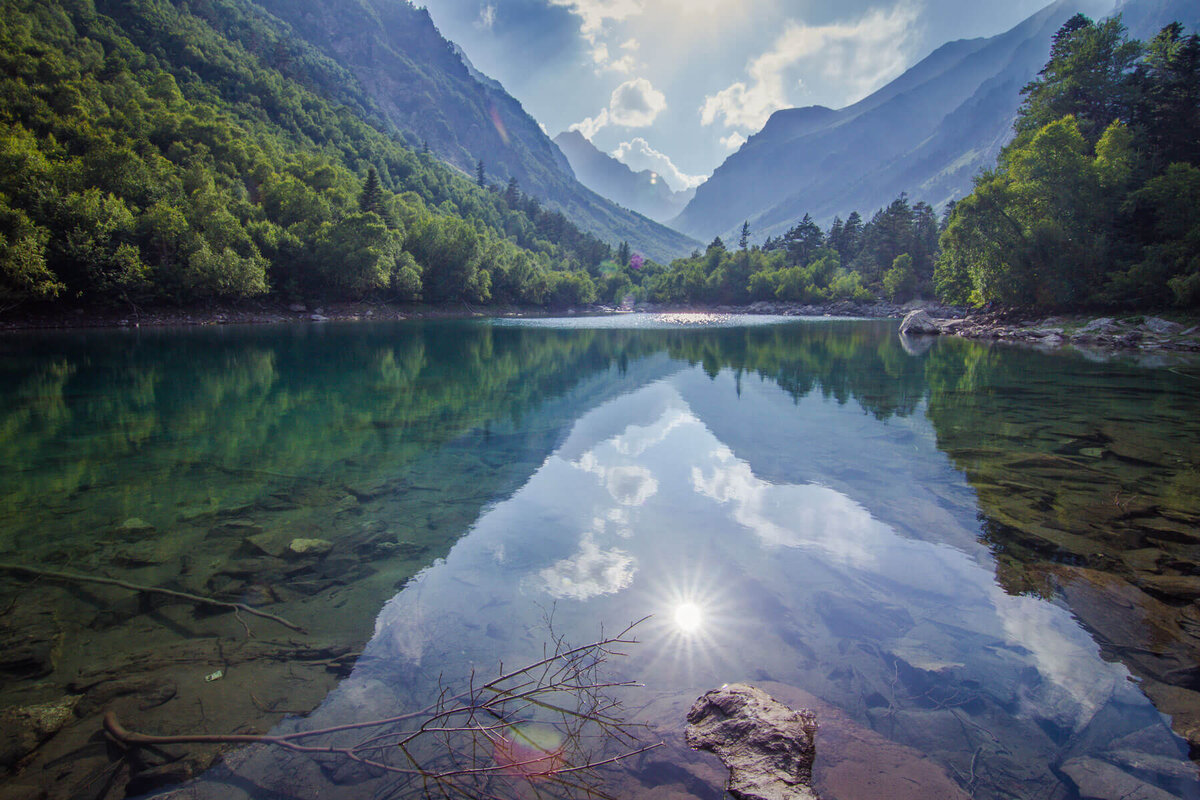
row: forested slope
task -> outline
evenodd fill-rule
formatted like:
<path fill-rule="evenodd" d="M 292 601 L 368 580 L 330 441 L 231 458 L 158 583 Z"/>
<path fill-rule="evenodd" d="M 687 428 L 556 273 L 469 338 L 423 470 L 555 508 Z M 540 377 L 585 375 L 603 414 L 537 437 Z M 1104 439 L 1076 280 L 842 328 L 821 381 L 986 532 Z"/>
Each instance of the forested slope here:
<path fill-rule="evenodd" d="M 238 0 L 203 0 L 189 7 L 158 0 L 5 0 L 0 20 L 0 302 L 5 306 L 31 299 L 83 302 L 199 301 L 260 295 L 358 297 L 370 294 L 397 300 L 570 303 L 593 299 L 591 270 L 611 254 L 609 246 L 514 188 L 506 193 L 482 187 L 433 156 L 405 146 L 373 113 L 369 99 L 349 87 L 333 99 L 318 91 L 338 77 L 339 66 Z M 235 31 L 272 55 L 267 60 L 225 34 Z"/>

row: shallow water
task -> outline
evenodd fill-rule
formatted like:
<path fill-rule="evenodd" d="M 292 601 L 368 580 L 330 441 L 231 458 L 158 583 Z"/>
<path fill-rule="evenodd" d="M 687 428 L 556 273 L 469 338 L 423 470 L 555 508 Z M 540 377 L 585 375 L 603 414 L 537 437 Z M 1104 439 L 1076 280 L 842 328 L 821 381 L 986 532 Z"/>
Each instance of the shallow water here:
<path fill-rule="evenodd" d="M 602 774 L 616 797 L 720 797 L 722 775 L 713 758 L 689 753 L 680 743 L 686 707 L 704 691 L 727 682 L 757 683 L 786 702 L 817 708 L 822 726 L 815 776 L 826 797 L 1200 797 L 1184 734 L 1200 719 L 1200 370 L 1186 362 L 1150 366 L 956 341 L 900 342 L 893 322 L 649 317 L 314 327 L 10 337 L 4 346 L 0 559 L 129 576 L 259 601 L 274 611 L 369 640 L 357 662 L 306 718 L 287 717 L 279 732 L 386 716 L 420 707 L 440 688 L 539 659 L 554 636 L 584 643 L 652 614 L 636 630 L 639 643 L 605 665 L 611 678 L 645 684 L 620 690 L 628 720 L 668 744 Z M 422 795 L 420 784 L 337 766 L 319 770 L 308 757 L 249 750 L 179 791 L 185 797 L 363 796 Z M 163 716 L 124 717 L 145 730 L 186 713 L 184 704 L 268 693 L 281 710 L 320 699 L 260 670 L 235 666 L 211 686 L 180 685 L 159 710 Z M 124 670 L 135 660 L 121 655 L 123 635 L 145 631 L 148 609 L 85 612 L 76 626 L 61 625 L 66 649 L 88 637 L 105 638 L 104 656 Z M 167 608 L 180 639 L 239 638 L 238 628 L 204 628 L 231 616 Z M 49 696 L 73 679 L 78 693 L 83 659 L 59 657 L 50 672 L 31 679 Z M 319 561 L 269 551 L 309 536 L 332 544 Z M 90 601 L 66 590 L 43 601 L 77 618 Z M 551 791 L 509 775 L 491 792 Z M 56 783 L 36 762 L 21 778 Z M 187 722 L 221 731 L 210 706 L 204 720 Z M 28 691 L 11 672 L 5 696 Z"/>

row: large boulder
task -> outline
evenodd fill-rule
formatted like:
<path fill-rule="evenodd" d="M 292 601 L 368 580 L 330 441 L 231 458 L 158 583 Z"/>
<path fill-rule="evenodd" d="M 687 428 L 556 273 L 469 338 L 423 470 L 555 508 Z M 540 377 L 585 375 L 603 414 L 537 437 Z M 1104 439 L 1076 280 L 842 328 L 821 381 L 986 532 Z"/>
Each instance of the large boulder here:
<path fill-rule="evenodd" d="M 928 312 L 923 309 L 918 309 L 908 313 L 904 318 L 900 326 L 899 332 L 903 335 L 932 334 L 942 334 L 942 329 L 938 322 L 931 317 Z"/>
<path fill-rule="evenodd" d="M 690 748 L 714 752 L 731 771 L 727 791 L 738 800 L 820 800 L 812 787 L 812 769 L 815 753 L 816 717 L 808 711 L 793 711 L 760 689 L 744 684 L 731 684 L 708 692 L 697 700 L 687 714 L 686 742 Z"/>

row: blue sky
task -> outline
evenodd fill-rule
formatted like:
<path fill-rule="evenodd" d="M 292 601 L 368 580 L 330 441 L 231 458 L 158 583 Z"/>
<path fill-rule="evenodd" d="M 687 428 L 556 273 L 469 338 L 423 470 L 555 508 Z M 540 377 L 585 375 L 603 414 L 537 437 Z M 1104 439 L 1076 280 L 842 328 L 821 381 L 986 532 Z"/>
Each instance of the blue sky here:
<path fill-rule="evenodd" d="M 947 41 L 1001 33 L 1048 4 L 1045 0 L 623 0 L 425 0 L 441 33 L 462 46 L 477 68 L 499 80 L 552 135 L 573 126 L 599 146 L 637 169 L 652 168 L 675 189 L 701 181 L 778 108 L 818 104 L 839 108 L 866 96 Z"/>

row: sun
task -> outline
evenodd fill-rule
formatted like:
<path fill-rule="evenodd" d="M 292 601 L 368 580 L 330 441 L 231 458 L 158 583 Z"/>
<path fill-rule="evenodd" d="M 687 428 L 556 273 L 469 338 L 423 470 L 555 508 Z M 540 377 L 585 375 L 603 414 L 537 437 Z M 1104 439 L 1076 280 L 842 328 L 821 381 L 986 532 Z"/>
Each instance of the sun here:
<path fill-rule="evenodd" d="M 693 602 L 684 601 L 675 606 L 673 613 L 673 620 L 679 631 L 685 634 L 693 634 L 699 632 L 703 625 L 704 615 L 700 606 Z"/>

